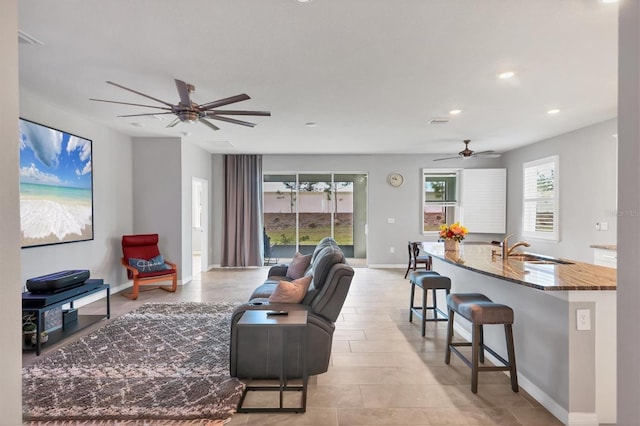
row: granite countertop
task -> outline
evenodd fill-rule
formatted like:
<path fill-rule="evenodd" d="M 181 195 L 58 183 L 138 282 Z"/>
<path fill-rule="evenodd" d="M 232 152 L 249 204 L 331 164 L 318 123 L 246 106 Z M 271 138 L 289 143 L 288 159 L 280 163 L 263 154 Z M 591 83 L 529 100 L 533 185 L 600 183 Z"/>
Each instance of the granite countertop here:
<path fill-rule="evenodd" d="M 434 257 L 463 268 L 486 275 L 506 280 L 518 284 L 546 291 L 591 290 L 616 290 L 616 269 L 570 260 L 571 264 L 537 264 L 509 258 L 504 262 L 500 255 L 500 247 L 488 244 L 462 244 L 460 250 L 455 252 L 444 252 L 444 243 L 422 243 L 423 250 Z M 492 256 L 492 250 L 498 254 Z"/>
<path fill-rule="evenodd" d="M 618 246 L 614 245 L 595 244 L 594 245 L 590 245 L 590 248 L 602 249 L 607 250 L 616 251 Z"/>

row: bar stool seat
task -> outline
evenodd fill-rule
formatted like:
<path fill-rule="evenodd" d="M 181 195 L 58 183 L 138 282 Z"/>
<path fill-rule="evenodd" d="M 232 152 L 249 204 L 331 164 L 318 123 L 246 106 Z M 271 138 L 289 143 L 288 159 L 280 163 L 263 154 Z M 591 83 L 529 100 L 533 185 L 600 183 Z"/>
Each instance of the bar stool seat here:
<path fill-rule="evenodd" d="M 511 389 L 515 392 L 519 391 L 517 376 L 512 327 L 514 320 L 513 310 L 509 306 L 493 302 L 484 295 L 477 293 L 461 293 L 447 295 L 447 304 L 449 312 L 448 323 L 447 346 L 445 356 L 445 363 L 450 364 L 451 350 L 458 355 L 472 370 L 471 391 L 477 394 L 478 380 L 478 373 L 482 371 L 510 371 Z M 483 333 L 483 325 L 504 325 L 507 351 L 507 356 L 506 360 L 492 349 L 484 344 Z M 455 312 L 472 323 L 472 342 L 453 342 L 453 326 Z M 504 365 L 500 366 L 479 366 L 479 362 L 484 362 L 484 350 L 490 353 Z M 471 360 L 464 356 L 457 348 L 459 346 L 472 346 Z"/>
<path fill-rule="evenodd" d="M 426 321 L 447 321 L 447 314 L 437 307 L 436 290 L 444 290 L 448 296 L 451 288 L 451 282 L 450 278 L 441 275 L 434 271 L 413 271 L 410 275 L 411 291 L 410 300 L 409 321 L 412 322 L 414 314 L 422 320 L 421 334 L 424 337 L 426 333 Z M 422 288 L 422 301 L 421 306 L 414 306 L 415 290 L 416 286 Z M 427 291 L 432 289 L 432 306 L 427 306 Z M 427 318 L 427 312 L 430 309 L 433 313 L 433 318 Z"/>

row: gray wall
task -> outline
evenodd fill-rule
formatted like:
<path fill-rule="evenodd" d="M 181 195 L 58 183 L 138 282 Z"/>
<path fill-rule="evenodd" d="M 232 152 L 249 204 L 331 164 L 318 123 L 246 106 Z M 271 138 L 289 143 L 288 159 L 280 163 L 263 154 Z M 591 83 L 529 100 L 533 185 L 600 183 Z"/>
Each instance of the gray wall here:
<path fill-rule="evenodd" d="M 133 169 L 133 209 L 134 215 L 133 228 L 134 234 L 159 233 L 159 248 L 164 257 L 178 265 L 178 277 L 181 281 L 184 274 L 182 255 L 182 213 L 181 138 L 133 138 L 133 153 L 135 161 Z"/>
<path fill-rule="evenodd" d="M 420 154 L 418 155 L 264 155 L 263 160 L 263 169 L 264 173 L 275 172 L 329 172 L 368 173 L 368 237 L 367 256 L 369 265 L 401 265 L 407 263 L 407 241 L 412 240 L 426 240 L 421 231 L 422 227 L 421 214 L 422 168 L 440 168 L 463 167 L 477 168 L 486 167 L 500 167 L 500 159 L 474 159 L 464 162 L 457 160 L 446 162 L 434 162 L 431 160 L 442 156 Z M 387 175 L 392 172 L 401 172 L 405 178 L 405 183 L 400 188 L 394 188 L 387 184 Z M 395 224 L 387 224 L 387 218 L 395 218 Z M 481 234 L 477 238 L 484 240 L 492 238 Z M 390 247 L 395 247 L 395 253 L 390 253 Z"/>
<path fill-rule="evenodd" d="M 0 387 L 2 394 L 0 401 L 0 425 L 16 425 L 21 423 L 22 414 L 21 405 L 21 320 L 19 283 L 21 282 L 20 271 L 20 247 L 19 185 L 17 169 L 19 151 L 17 142 L 19 138 L 17 122 L 19 117 L 18 62 L 18 46 L 16 41 L 18 5 L 16 0 L 9 0 L 2 3 L 2 13 L 0 17 L 0 54 L 2 61 L 0 68 L 0 93 L 2 93 L 2 108 L 0 108 L 0 130 L 3 153 L 0 157 L 0 236 L 0 268 L 2 275 L 0 286 L 0 339 L 2 346 L 0 353 L 0 364 L 3 370 L 0 376 Z"/>
<path fill-rule="evenodd" d="M 617 121 L 612 119 L 505 153 L 502 158 L 503 166 L 507 168 L 507 233 L 515 234 L 510 243 L 522 238 L 522 163 L 554 155 L 559 155 L 560 207 L 560 243 L 538 240 L 528 240 L 532 245 L 530 251 L 592 263 L 593 259 L 593 250 L 589 246 L 593 244 L 616 244 L 617 217 L 616 213 L 616 184 L 617 162 L 616 153 L 617 139 L 613 136 L 617 131 Z M 603 221 L 608 222 L 609 231 L 595 231 L 595 223 Z"/>
<path fill-rule="evenodd" d="M 192 229 L 192 178 L 196 177 L 207 181 L 209 190 L 208 197 L 209 206 L 211 201 L 212 161 L 212 156 L 207 152 L 193 144 L 183 140 L 181 144 L 182 182 L 181 188 L 182 224 L 182 257 L 183 283 L 191 280 L 194 272 L 192 269 L 192 257 L 193 243 L 192 238 L 193 234 Z M 211 251 L 209 248 L 209 253 L 202 253 L 202 265 L 210 265 L 210 255 Z M 210 234 L 212 222 L 211 213 L 205 217 L 203 217 L 203 221 L 207 220 L 207 228 Z"/>
<path fill-rule="evenodd" d="M 640 57 L 640 9 L 638 1 L 624 1 L 620 3 L 619 46 L 619 131 L 619 179 L 618 195 L 619 201 L 618 256 L 617 317 L 618 350 L 617 354 L 618 424 L 623 425 L 637 424 L 640 414 L 640 405 L 637 398 L 640 393 L 640 316 L 638 306 L 640 299 L 640 263 L 639 259 L 640 247 L 640 194 L 638 190 L 640 179 L 640 95 Z"/>
<path fill-rule="evenodd" d="M 16 290 L 22 289 L 27 278 L 51 273 L 59 270 L 72 269 L 89 269 L 93 278 L 103 278 L 106 282 L 115 286 L 127 281 L 124 269 L 120 266 L 121 248 L 121 235 L 133 232 L 132 179 L 132 152 L 131 141 L 129 137 L 85 119 L 77 113 L 60 109 L 21 89 L 20 96 L 20 113 L 22 117 L 72 133 L 92 140 L 92 154 L 94 209 L 94 240 L 90 241 L 29 248 L 22 250 L 22 263 L 21 280 L 13 284 Z"/>
<path fill-rule="evenodd" d="M 522 163 L 528 161 L 556 154 L 560 154 L 560 179 L 561 195 L 560 218 L 561 240 L 558 244 L 532 240 L 532 251 L 589 262 L 593 261 L 592 244 L 616 244 L 616 238 L 616 139 L 612 136 L 616 131 L 616 120 L 613 119 L 506 153 L 500 159 L 474 159 L 463 162 L 454 160 L 446 163 L 433 163 L 433 155 L 263 155 L 263 172 L 341 172 L 368 173 L 368 264 L 373 265 L 400 265 L 407 261 L 406 245 L 408 240 L 428 240 L 421 232 L 421 185 L 423 168 L 452 168 L 457 167 L 476 168 L 507 167 L 507 232 L 516 234 L 512 241 L 521 235 Z M 394 170 L 405 175 L 405 184 L 399 188 L 393 188 L 386 183 L 387 175 Z M 221 183 L 213 192 L 216 214 L 221 214 L 223 188 Z M 214 175 L 222 181 L 222 156 L 214 156 Z M 502 235 L 472 234 L 468 239 L 486 241 L 503 237 Z M 608 221 L 609 231 L 595 231 L 595 222 Z M 221 240 L 219 232 L 214 238 L 214 248 L 219 249 Z M 219 252 L 213 258 L 215 265 L 220 263 Z M 387 218 L 395 218 L 395 224 L 387 224 Z M 395 253 L 390 253 L 390 247 L 395 247 Z M 213 218 L 221 224 L 221 217 Z"/>

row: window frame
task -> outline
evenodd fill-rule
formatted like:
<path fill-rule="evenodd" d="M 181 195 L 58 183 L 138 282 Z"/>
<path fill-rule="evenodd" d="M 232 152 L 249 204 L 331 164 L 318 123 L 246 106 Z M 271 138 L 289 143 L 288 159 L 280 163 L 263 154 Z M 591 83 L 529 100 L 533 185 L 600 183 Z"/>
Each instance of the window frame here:
<path fill-rule="evenodd" d="M 553 242 L 560 242 L 560 185 L 559 154 L 523 163 L 522 168 L 522 233 L 523 237 Z M 553 164 L 553 197 L 527 197 L 527 170 L 533 168 L 540 168 L 541 165 Z M 553 231 L 547 232 L 527 229 L 527 219 L 526 212 L 528 203 L 536 202 L 536 212 L 538 203 L 543 202 L 553 201 Z"/>
<path fill-rule="evenodd" d="M 461 194 L 461 168 L 442 169 L 426 168 L 422 168 L 422 178 L 420 183 L 421 187 L 420 226 L 422 235 L 437 236 L 440 230 L 426 230 L 424 218 L 425 206 L 429 204 L 435 206 L 441 206 L 444 208 L 453 208 L 453 216 L 452 223 L 460 220 L 461 202 L 460 198 Z M 427 201 L 425 186 L 427 177 L 447 176 L 447 175 L 455 177 L 455 201 L 450 202 L 446 201 L 440 202 Z"/>

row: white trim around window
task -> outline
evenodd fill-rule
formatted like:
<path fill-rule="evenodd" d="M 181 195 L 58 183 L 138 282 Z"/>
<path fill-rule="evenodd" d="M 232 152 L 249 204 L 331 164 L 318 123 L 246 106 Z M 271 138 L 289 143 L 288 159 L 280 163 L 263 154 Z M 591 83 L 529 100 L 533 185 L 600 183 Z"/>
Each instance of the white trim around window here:
<path fill-rule="evenodd" d="M 555 155 L 537 160 L 523 163 L 523 185 L 522 228 L 524 237 L 552 241 L 560 241 L 559 224 L 559 156 Z"/>

